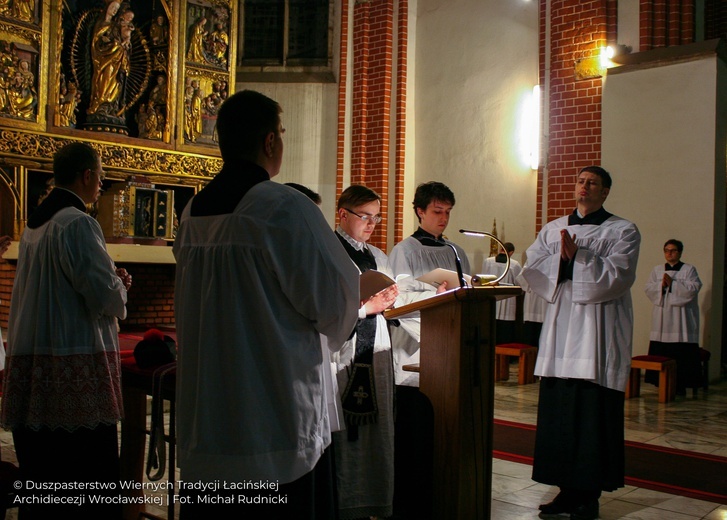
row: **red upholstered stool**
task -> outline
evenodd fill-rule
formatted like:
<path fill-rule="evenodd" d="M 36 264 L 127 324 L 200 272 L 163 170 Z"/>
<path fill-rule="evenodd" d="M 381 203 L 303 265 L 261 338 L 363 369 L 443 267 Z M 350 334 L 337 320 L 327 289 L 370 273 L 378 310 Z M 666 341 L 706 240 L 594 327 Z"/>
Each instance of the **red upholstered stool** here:
<path fill-rule="evenodd" d="M 522 385 L 527 384 L 535 383 L 534 369 L 536 361 L 538 348 L 529 345 L 518 343 L 508 343 L 495 346 L 495 381 L 505 381 L 509 379 L 509 357 L 518 357 L 519 363 L 518 384 Z"/>
<path fill-rule="evenodd" d="M 632 357 L 632 359 L 630 375 L 625 394 L 626 399 L 640 396 L 641 369 L 659 371 L 659 395 L 658 402 L 665 403 L 674 400 L 676 393 L 676 360 L 662 356 L 644 355 Z"/>

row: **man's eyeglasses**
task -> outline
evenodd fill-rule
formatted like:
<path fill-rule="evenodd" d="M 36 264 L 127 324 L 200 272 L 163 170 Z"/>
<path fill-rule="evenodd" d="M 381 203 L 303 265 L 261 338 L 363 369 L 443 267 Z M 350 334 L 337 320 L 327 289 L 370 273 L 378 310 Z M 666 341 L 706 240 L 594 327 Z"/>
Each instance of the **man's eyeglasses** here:
<path fill-rule="evenodd" d="M 382 217 L 379 215 L 360 215 L 351 210 L 347 208 L 342 208 L 345 210 L 361 219 L 363 222 L 377 224 L 382 221 Z"/>
<path fill-rule="evenodd" d="M 667 253 L 677 253 L 679 252 L 678 249 L 664 249 L 664 252 Z"/>

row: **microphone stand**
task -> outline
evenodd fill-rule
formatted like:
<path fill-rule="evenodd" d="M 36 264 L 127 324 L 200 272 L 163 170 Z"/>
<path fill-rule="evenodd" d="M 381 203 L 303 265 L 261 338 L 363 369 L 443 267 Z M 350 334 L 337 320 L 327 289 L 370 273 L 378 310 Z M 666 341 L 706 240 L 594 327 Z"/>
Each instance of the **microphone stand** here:
<path fill-rule="evenodd" d="M 465 288 L 467 285 L 463 275 L 461 260 L 455 247 L 451 244 L 447 243 L 446 245 L 450 247 L 454 253 L 457 273 L 460 285 L 461 288 Z"/>
<path fill-rule="evenodd" d="M 486 232 L 461 229 L 458 231 L 466 236 L 488 237 L 496 241 L 505 253 L 506 255 L 506 265 L 505 269 L 501 275 L 493 281 L 488 284 L 495 285 L 505 277 L 509 270 L 510 266 L 510 256 L 505 249 L 504 245 L 497 237 L 490 233 Z"/>
<path fill-rule="evenodd" d="M 450 247 L 454 253 L 455 257 L 455 261 L 457 273 L 460 285 L 461 288 L 465 288 L 467 285 L 463 275 L 461 260 L 455 247 L 452 244 L 446 243 L 443 244 Z M 422 243 L 428 245 L 441 246 L 442 244 L 433 239 L 427 238 L 422 239 Z"/>

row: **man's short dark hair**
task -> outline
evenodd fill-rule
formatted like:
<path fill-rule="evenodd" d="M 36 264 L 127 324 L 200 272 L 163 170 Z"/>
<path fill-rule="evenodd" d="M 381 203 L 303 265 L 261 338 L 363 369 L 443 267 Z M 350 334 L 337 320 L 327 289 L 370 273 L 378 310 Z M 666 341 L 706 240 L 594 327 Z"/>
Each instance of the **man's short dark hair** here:
<path fill-rule="evenodd" d="M 510 253 L 515 251 L 515 247 L 513 243 L 509 242 L 505 242 L 503 245 L 506 252 L 509 253 Z"/>
<path fill-rule="evenodd" d="M 443 183 L 434 181 L 430 181 L 419 185 L 416 189 L 413 204 L 415 213 L 419 221 L 421 221 L 417 213 L 417 209 L 421 209 L 425 211 L 429 204 L 434 201 L 438 201 L 455 205 L 455 198 L 453 192 Z"/>
<path fill-rule="evenodd" d="M 351 185 L 343 191 L 338 200 L 337 209 L 346 208 L 350 209 L 375 201 L 381 202 L 382 200 L 381 196 L 373 190 L 363 185 Z"/>
<path fill-rule="evenodd" d="M 284 184 L 289 186 L 299 191 L 304 194 L 312 201 L 319 206 L 322 202 L 321 195 L 307 187 L 297 183 L 288 182 Z"/>
<path fill-rule="evenodd" d="M 683 243 L 680 241 L 676 239 L 670 239 L 665 242 L 664 247 L 665 248 L 669 245 L 674 245 L 680 254 L 681 253 L 683 252 Z"/>
<path fill-rule="evenodd" d="M 74 142 L 66 145 L 55 153 L 53 159 L 54 184 L 57 186 L 69 186 L 87 170 L 93 170 L 97 167 L 99 159 L 99 154 L 88 143 Z"/>
<path fill-rule="evenodd" d="M 219 110 L 216 125 L 220 152 L 224 162 L 233 162 L 238 159 L 255 160 L 259 151 L 263 146 L 265 136 L 272 132 L 278 134 L 282 109 L 277 102 L 258 92 L 250 90 L 244 90 L 234 94 L 224 101 Z"/>
<path fill-rule="evenodd" d="M 601 178 L 603 187 L 610 189 L 612 185 L 612 180 L 610 174 L 604 168 L 597 166 L 587 166 L 580 170 L 578 175 L 579 177 L 581 173 L 586 172 L 592 173 L 599 176 Z"/>

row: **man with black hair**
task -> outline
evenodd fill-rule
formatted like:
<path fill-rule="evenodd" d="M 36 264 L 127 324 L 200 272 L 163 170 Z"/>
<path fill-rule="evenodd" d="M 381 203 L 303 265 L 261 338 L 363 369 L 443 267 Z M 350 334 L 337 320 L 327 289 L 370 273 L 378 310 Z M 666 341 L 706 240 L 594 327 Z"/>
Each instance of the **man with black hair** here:
<path fill-rule="evenodd" d="M 433 439 L 433 413 L 431 403 L 419 390 L 419 373 L 404 372 L 403 366 L 420 362 L 420 319 L 417 313 L 416 317 L 400 320 L 399 326 L 391 328 L 396 387 L 397 411 L 395 452 L 396 456 L 396 478 L 395 511 L 405 516 L 425 520 L 431 517 L 431 510 Z M 406 304 L 421 300 L 456 287 L 449 287 L 445 281 L 436 289 L 430 284 L 415 279 L 437 268 L 457 271 L 454 248 L 461 260 L 462 274 L 471 274 L 470 265 L 465 251 L 444 236 L 455 201 L 454 193 L 441 182 L 432 181 L 419 185 L 414 193 L 413 208 L 419 223 L 418 229 L 394 247 L 389 256 L 390 263 L 399 285 L 401 303 Z"/>
<path fill-rule="evenodd" d="M 269 181 L 280 172 L 283 154 L 283 132 L 280 104 L 260 93 L 247 90 L 231 95 L 221 106 L 216 123 L 223 168 L 188 204 L 183 213 L 174 247 L 176 261 L 175 310 L 179 348 L 177 380 L 177 444 L 181 481 L 209 484 L 208 490 L 182 488 L 179 493 L 189 499 L 180 509 L 181 519 L 198 519 L 213 511 L 225 518 L 237 517 L 275 519 L 303 518 L 334 519 L 337 513 L 333 463 L 330 451 L 331 435 L 323 372 L 331 367 L 321 354 L 321 333 L 329 338 L 329 345 L 341 345 L 350 336 L 357 319 L 359 304 L 359 274 L 316 205 L 294 188 Z M 244 489 L 217 489 L 215 483 L 252 483 Z"/>
<path fill-rule="evenodd" d="M 31 215 L 20 241 L 17 269 L 11 300 L 8 328 L 8 345 L 2 403 L 2 426 L 11 430 L 23 481 L 55 485 L 87 482 L 118 486 L 119 470 L 117 423 L 123 418 L 119 349 L 116 319 L 126 318 L 127 291 L 131 285 L 131 276 L 123 269 L 117 269 L 109 255 L 99 223 L 86 213 L 86 205 L 98 200 L 104 174 L 98 153 L 87 143 L 70 143 L 54 154 L 53 166 L 55 187 Z M 87 502 L 81 505 L 35 504 L 21 506 L 21 518 L 49 518 L 63 515 L 63 511 L 73 518 L 121 518 L 121 505 L 95 505 Z M 81 497 L 83 493 L 61 491 L 57 493 L 68 498 Z"/>
<path fill-rule="evenodd" d="M 533 479 L 540 483 L 558 486 L 561 492 L 549 503 L 541 505 L 541 519 L 568 513 L 572 520 L 592 520 L 598 518 L 601 490 L 611 491 L 624 486 L 624 393 L 629 375 L 632 346 L 633 316 L 630 289 L 635 279 L 640 242 L 640 233 L 633 223 L 609 213 L 602 207 L 611 189 L 611 175 L 599 166 L 588 166 L 579 171 L 576 183 L 576 208 L 573 213 L 547 223 L 526 253 L 527 261 L 523 274 L 531 289 L 549 303 L 542 328 L 535 374 L 541 377 L 533 471 Z"/>
<path fill-rule="evenodd" d="M 419 223 L 418 229 L 410 236 L 401 241 L 392 249 L 389 258 L 392 269 L 396 276 L 408 275 L 400 282 L 400 290 L 406 304 L 430 297 L 438 293 L 451 289 L 445 281 L 436 289 L 430 284 L 415 279 L 437 268 L 444 268 L 453 271 L 457 270 L 453 246 L 461 260 L 463 274 L 471 274 L 470 265 L 465 251 L 444 236 L 455 201 L 454 193 L 441 182 L 432 181 L 418 185 L 415 192 L 413 207 Z M 394 341 L 394 358 L 397 384 L 406 384 L 407 377 L 412 385 L 418 386 L 418 374 L 414 376 L 403 371 L 402 366 L 419 362 L 419 326 L 406 327 L 406 331 L 411 338 L 406 336 L 401 329 L 396 329 Z"/>

